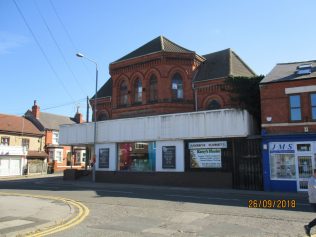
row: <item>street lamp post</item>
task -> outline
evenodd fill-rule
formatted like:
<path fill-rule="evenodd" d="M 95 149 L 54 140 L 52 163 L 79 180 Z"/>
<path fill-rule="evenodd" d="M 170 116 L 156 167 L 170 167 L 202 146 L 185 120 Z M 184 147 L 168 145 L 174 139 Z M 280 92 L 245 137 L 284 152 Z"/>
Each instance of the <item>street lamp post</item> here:
<path fill-rule="evenodd" d="M 93 140 L 94 148 L 94 155 L 95 159 L 96 159 L 96 147 L 97 129 L 97 119 L 96 115 L 97 105 L 97 97 L 98 79 L 98 65 L 96 61 L 89 58 L 80 53 L 77 53 L 76 56 L 82 58 L 84 58 L 91 62 L 95 64 L 96 68 L 96 84 L 95 89 L 94 106 L 94 142 Z M 94 159 L 93 169 L 92 167 L 93 182 L 95 182 L 95 161 Z"/>

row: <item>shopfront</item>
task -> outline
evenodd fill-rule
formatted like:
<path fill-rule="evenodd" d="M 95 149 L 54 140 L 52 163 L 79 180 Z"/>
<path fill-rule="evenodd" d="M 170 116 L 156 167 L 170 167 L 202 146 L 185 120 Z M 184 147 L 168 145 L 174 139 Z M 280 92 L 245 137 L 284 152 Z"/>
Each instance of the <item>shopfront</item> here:
<path fill-rule="evenodd" d="M 264 169 L 264 182 L 265 190 L 270 191 L 307 191 L 308 187 L 308 179 L 312 176 L 313 172 L 316 167 L 316 140 L 311 136 L 305 136 L 287 137 L 273 137 L 264 140 L 263 145 Z"/>

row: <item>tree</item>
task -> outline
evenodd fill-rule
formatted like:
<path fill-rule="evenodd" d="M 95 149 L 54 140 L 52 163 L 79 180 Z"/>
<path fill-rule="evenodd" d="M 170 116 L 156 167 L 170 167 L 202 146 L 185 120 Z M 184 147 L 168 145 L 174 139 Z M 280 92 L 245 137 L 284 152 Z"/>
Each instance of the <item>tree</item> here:
<path fill-rule="evenodd" d="M 226 90 L 232 94 L 230 98 L 233 103 L 237 106 L 242 109 L 246 109 L 254 118 L 259 126 L 261 123 L 261 114 L 260 97 L 260 93 L 259 82 L 265 77 L 262 75 L 258 76 L 252 77 L 230 77 L 224 82 L 228 85 Z"/>

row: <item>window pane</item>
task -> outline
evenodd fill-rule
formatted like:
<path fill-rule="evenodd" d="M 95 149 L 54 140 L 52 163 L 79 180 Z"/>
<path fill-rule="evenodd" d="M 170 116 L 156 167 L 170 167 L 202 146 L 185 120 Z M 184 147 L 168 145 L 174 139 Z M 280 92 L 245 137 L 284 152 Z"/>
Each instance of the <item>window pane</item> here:
<path fill-rule="evenodd" d="M 312 119 L 315 120 L 316 120 L 316 107 L 312 108 Z"/>
<path fill-rule="evenodd" d="M 270 173 L 271 179 L 296 179 L 295 159 L 295 155 L 293 154 L 270 154 Z"/>
<path fill-rule="evenodd" d="M 311 104 L 312 106 L 316 106 L 316 94 L 311 94 Z"/>
<path fill-rule="evenodd" d="M 291 120 L 293 121 L 297 120 L 301 120 L 301 109 L 299 108 L 294 108 L 296 109 L 291 109 Z"/>
<path fill-rule="evenodd" d="M 300 107 L 300 96 L 298 95 L 293 95 L 295 96 L 290 96 L 290 106 L 291 108 L 296 107 Z"/>
<path fill-rule="evenodd" d="M 155 163 L 156 157 L 155 148 L 154 142 L 137 142 L 135 143 L 123 143 L 119 144 L 119 158 L 118 156 L 119 162 L 119 170 L 132 171 L 155 171 Z"/>

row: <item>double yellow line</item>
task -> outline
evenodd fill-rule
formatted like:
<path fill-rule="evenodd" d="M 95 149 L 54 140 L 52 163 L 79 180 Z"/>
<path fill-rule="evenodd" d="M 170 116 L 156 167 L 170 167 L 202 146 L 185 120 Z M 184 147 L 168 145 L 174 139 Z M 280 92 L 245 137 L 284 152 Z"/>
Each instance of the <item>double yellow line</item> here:
<path fill-rule="evenodd" d="M 73 218 L 69 220 L 68 220 L 64 223 L 55 225 L 45 228 L 42 230 L 37 231 L 26 234 L 26 236 L 35 237 L 44 236 L 65 230 L 74 226 L 78 224 L 84 220 L 89 214 L 89 210 L 85 205 L 80 202 L 70 199 L 59 197 L 50 196 L 36 195 L 26 194 L 16 193 L 0 192 L 0 195 L 7 196 L 20 196 L 36 198 L 44 199 L 48 199 L 52 200 L 61 201 L 65 203 L 78 209 L 78 214 Z"/>

